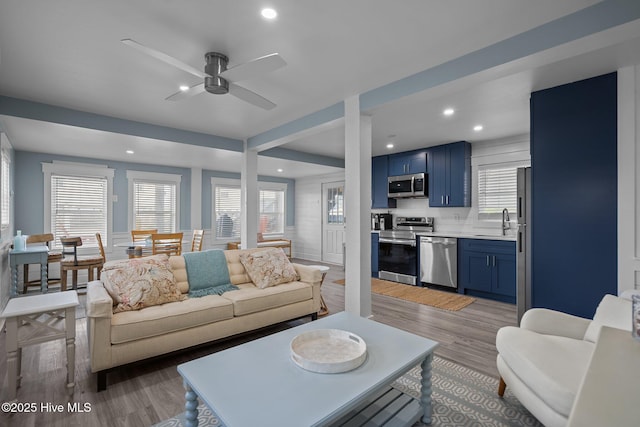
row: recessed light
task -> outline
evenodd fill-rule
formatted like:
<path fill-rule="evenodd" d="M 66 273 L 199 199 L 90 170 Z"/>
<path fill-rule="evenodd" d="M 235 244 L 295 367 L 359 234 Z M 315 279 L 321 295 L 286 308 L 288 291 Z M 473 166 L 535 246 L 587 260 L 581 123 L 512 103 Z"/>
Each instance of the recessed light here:
<path fill-rule="evenodd" d="M 185 85 L 180 85 L 179 87 L 180 91 L 185 92 L 189 90 L 189 86 Z"/>
<path fill-rule="evenodd" d="M 270 8 L 264 8 L 263 10 L 262 8 L 261 14 L 263 17 L 263 18 L 271 20 L 276 18 L 277 17 L 277 13 L 274 9 Z"/>
<path fill-rule="evenodd" d="M 394 144 L 392 143 L 388 143 L 386 146 L 387 149 L 391 149 L 394 148 Z"/>
<path fill-rule="evenodd" d="M 474 126 L 473 130 L 477 132 L 483 130 L 483 126 L 481 125 L 477 125 L 475 126 Z"/>
<path fill-rule="evenodd" d="M 134 154 L 134 151 L 132 150 L 126 150 L 126 153 L 129 154 Z"/>
<path fill-rule="evenodd" d="M 283 171 L 283 169 L 282 168 L 278 168 L 277 171 L 277 172 L 282 173 Z"/>
<path fill-rule="evenodd" d="M 443 112 L 444 115 L 446 116 L 450 116 L 454 114 L 455 110 L 452 108 L 446 108 Z"/>

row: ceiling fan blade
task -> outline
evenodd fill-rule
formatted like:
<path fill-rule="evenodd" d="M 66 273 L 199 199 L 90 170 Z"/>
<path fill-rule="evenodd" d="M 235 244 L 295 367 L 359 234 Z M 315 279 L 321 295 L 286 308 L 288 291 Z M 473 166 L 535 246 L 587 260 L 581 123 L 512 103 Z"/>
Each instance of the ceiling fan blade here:
<path fill-rule="evenodd" d="M 164 99 L 166 100 L 171 101 L 179 101 L 196 95 L 201 93 L 205 91 L 204 83 L 200 83 L 190 87 L 188 90 L 184 91 L 181 90 Z"/>
<path fill-rule="evenodd" d="M 276 104 L 257 94 L 247 89 L 232 83 L 230 83 L 229 88 L 229 93 L 234 96 L 244 101 L 264 109 L 266 110 L 270 110 L 277 106 Z"/>
<path fill-rule="evenodd" d="M 282 57 L 277 53 L 273 53 L 230 68 L 221 73 L 220 76 L 232 82 L 240 81 L 257 77 L 276 70 L 285 66 L 287 64 Z"/>
<path fill-rule="evenodd" d="M 134 39 L 122 39 L 121 42 L 150 56 L 175 67 L 201 78 L 203 78 L 207 75 L 202 71 L 197 69 L 179 60 L 164 53 L 143 45 L 133 40 Z"/>

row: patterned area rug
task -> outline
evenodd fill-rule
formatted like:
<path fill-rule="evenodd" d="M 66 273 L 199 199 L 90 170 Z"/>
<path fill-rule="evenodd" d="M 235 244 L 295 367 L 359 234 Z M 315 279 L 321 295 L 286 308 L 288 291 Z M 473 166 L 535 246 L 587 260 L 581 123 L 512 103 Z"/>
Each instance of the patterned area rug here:
<path fill-rule="evenodd" d="M 412 286 L 380 279 L 372 278 L 371 280 L 372 292 L 379 294 L 393 297 L 421 304 L 452 311 L 457 311 L 467 306 L 476 300 L 475 298 L 450 292 L 440 291 L 417 286 Z M 345 279 L 335 280 L 334 283 L 344 285 Z"/>
<path fill-rule="evenodd" d="M 490 426 L 498 427 L 525 426 L 543 427 L 518 401 L 510 392 L 508 387 L 503 399 L 497 396 L 498 380 L 442 358 L 434 357 L 433 366 L 433 414 L 431 426 L 443 427 Z M 418 365 L 394 383 L 393 387 L 418 399 L 420 390 L 420 369 Z M 200 403 L 198 420 L 201 427 L 225 427 L 209 408 Z M 177 416 L 159 423 L 154 427 L 173 427 L 184 426 L 184 412 Z M 424 423 L 417 422 L 413 427 L 424 426 Z"/>

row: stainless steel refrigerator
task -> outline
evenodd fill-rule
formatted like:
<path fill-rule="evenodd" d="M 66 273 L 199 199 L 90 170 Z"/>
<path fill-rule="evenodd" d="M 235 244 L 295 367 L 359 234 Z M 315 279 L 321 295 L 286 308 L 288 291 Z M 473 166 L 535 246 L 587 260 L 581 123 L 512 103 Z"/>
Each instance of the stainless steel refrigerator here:
<path fill-rule="evenodd" d="M 527 309 L 531 308 L 532 303 L 531 280 L 531 174 L 531 167 L 525 168 L 518 168 L 517 173 L 517 240 L 516 244 L 517 258 L 516 262 L 517 268 L 517 277 L 516 300 L 518 325 L 523 315 Z"/>

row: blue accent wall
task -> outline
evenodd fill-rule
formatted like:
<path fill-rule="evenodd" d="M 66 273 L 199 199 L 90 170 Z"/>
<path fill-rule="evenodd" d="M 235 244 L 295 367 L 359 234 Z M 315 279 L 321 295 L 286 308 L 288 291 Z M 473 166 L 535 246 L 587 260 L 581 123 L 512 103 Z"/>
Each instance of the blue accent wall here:
<path fill-rule="evenodd" d="M 202 224 L 203 228 L 208 229 L 212 228 L 212 191 L 211 178 L 235 179 L 240 180 L 242 175 L 239 173 L 203 170 L 202 173 Z M 283 183 L 287 184 L 286 205 L 286 226 L 295 226 L 295 180 L 277 177 L 263 176 L 258 176 L 258 181 L 263 182 L 270 182 Z"/>
<path fill-rule="evenodd" d="M 606 293 L 617 295 L 617 73 L 601 76 L 533 93 L 531 97 L 532 229 L 532 303 L 534 307 L 543 307 L 558 310 L 583 317 L 592 317 L 599 302 Z"/>
<path fill-rule="evenodd" d="M 181 175 L 180 196 L 180 230 L 191 230 L 191 170 L 187 168 L 180 168 L 136 163 L 120 162 L 107 160 L 54 155 L 22 151 L 15 151 L 14 168 L 15 195 L 14 199 L 15 211 L 15 229 L 21 229 L 26 234 L 42 233 L 44 226 L 44 180 L 42 170 L 42 162 L 63 161 L 105 165 L 115 170 L 114 174 L 113 189 L 118 201 L 113 204 L 113 232 L 129 232 L 128 217 L 128 183 L 126 175 L 127 170 Z M 211 177 L 240 179 L 240 173 L 203 170 L 202 175 L 202 210 L 202 226 L 206 229 L 211 228 L 211 218 L 212 198 Z M 295 222 L 295 180 L 276 177 L 258 176 L 259 181 L 287 183 L 286 205 L 287 209 L 287 226 L 293 226 Z"/>
<path fill-rule="evenodd" d="M 129 232 L 128 219 L 128 183 L 126 175 L 127 170 L 173 174 L 181 175 L 180 194 L 180 229 L 187 230 L 191 228 L 190 221 L 191 191 L 191 170 L 187 168 L 181 168 L 122 162 L 99 159 L 82 158 L 70 156 L 63 156 L 21 151 L 16 151 L 15 160 L 15 207 L 16 229 L 21 229 L 26 234 L 42 233 L 44 226 L 44 179 L 42 169 L 42 162 L 51 163 L 53 160 L 106 165 L 114 170 L 113 190 L 118 199 L 113 205 L 113 232 Z"/>

